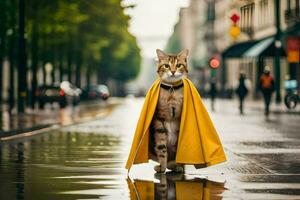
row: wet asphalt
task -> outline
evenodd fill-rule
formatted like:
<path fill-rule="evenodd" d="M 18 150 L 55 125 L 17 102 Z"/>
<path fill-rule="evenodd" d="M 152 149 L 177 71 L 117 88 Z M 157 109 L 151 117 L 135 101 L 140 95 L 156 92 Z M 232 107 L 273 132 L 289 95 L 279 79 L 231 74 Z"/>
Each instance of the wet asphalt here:
<path fill-rule="evenodd" d="M 249 106 L 245 110 L 245 115 L 239 116 L 237 102 L 233 101 L 217 101 L 215 106 L 216 112 L 210 113 L 223 143 L 228 159 L 226 163 L 211 167 L 197 170 L 187 165 L 185 174 L 175 174 L 169 173 L 161 175 L 155 174 L 153 168 L 155 162 L 134 166 L 128 175 L 124 167 L 143 99 L 126 98 L 123 102 L 101 118 L 96 118 L 83 123 L 64 127 L 58 130 L 20 139 L 0 143 L 0 199 L 6 200 L 17 199 L 46 199 L 114 199 L 118 200 L 125 199 L 198 199 L 300 199 L 300 115 L 284 113 L 272 113 L 269 119 L 265 118 L 261 109 L 253 109 Z M 209 105 L 208 101 L 204 102 Z"/>

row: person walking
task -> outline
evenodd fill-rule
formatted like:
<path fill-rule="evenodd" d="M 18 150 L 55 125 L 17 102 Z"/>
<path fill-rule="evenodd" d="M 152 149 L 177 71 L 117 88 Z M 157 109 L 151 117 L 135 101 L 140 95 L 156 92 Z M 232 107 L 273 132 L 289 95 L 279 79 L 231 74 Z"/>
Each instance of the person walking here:
<path fill-rule="evenodd" d="M 273 93 L 275 89 L 275 85 L 273 76 L 270 73 L 270 68 L 269 66 L 265 66 L 264 71 L 260 78 L 259 84 L 259 88 L 261 91 L 263 95 L 265 107 L 265 115 L 268 116 L 269 114 L 269 108 L 272 96 L 272 92 Z"/>
<path fill-rule="evenodd" d="M 240 73 L 239 81 L 238 86 L 236 90 L 236 94 L 238 95 L 239 99 L 239 104 L 240 102 L 239 107 L 240 113 L 241 115 L 244 114 L 243 103 L 244 105 L 244 100 L 248 93 L 248 89 L 246 85 L 246 77 L 244 73 Z"/>

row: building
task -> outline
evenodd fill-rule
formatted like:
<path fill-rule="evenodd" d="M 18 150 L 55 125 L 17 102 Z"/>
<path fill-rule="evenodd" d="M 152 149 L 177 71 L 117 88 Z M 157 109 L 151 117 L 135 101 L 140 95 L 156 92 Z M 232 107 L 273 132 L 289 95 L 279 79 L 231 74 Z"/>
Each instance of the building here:
<path fill-rule="evenodd" d="M 216 1 L 216 9 L 218 14 L 216 18 L 216 41 L 217 47 L 223 58 L 223 67 L 222 80 L 225 90 L 229 91 L 234 89 L 235 83 L 241 71 L 245 72 L 252 84 L 253 88 L 252 92 L 253 97 L 257 97 L 258 92 L 257 84 L 259 76 L 262 72 L 265 65 L 269 65 L 271 67 L 277 83 L 281 83 L 279 92 L 284 93 L 284 85 L 282 84 L 287 74 L 294 79 L 300 81 L 299 68 L 299 16 L 299 0 L 292 0 L 280 1 L 279 9 L 279 23 L 276 23 L 276 5 L 274 0 L 247 0 L 242 1 L 238 0 L 234 0 L 229 3 L 225 1 Z M 236 40 L 230 39 L 229 35 L 229 31 L 232 24 L 230 17 L 233 12 L 240 16 L 238 25 L 241 30 L 241 34 Z M 280 60 L 278 60 L 280 64 L 278 69 L 275 67 L 276 61 L 276 48 L 278 49 Z M 227 30 L 228 34 L 225 36 L 221 34 L 221 30 Z M 223 20 L 223 27 L 219 26 Z"/>
<path fill-rule="evenodd" d="M 204 1 L 196 0 L 191 0 L 189 6 L 185 8 L 181 8 L 179 14 L 179 19 L 174 28 L 173 33 L 169 39 L 165 51 L 171 53 L 177 53 L 185 48 L 189 49 L 189 76 L 197 86 L 199 88 L 204 87 L 201 81 L 204 79 L 199 78 L 204 70 L 206 69 L 207 58 L 206 53 L 206 44 L 201 41 L 205 41 L 205 37 L 206 31 L 205 32 L 206 18 L 206 9 Z"/>
<path fill-rule="evenodd" d="M 251 84 L 250 96 L 256 99 L 259 95 L 258 88 L 258 79 L 265 65 L 270 66 L 275 77 L 278 88 L 277 94 L 284 94 L 284 81 L 287 74 L 293 79 L 300 81 L 300 68 L 299 64 L 300 50 L 300 30 L 299 5 L 300 0 L 210 0 L 205 1 L 197 0 L 191 0 L 190 6 L 181 10 L 179 20 L 174 29 L 174 32 L 168 43 L 167 50 L 177 50 L 184 47 L 191 49 L 190 61 L 190 65 L 193 69 L 192 74 L 192 78 L 200 90 L 207 90 L 207 86 L 211 75 L 211 71 L 208 66 L 209 59 L 214 55 L 221 59 L 221 67 L 215 72 L 219 87 L 227 96 L 232 96 L 234 90 L 236 86 L 240 72 L 244 72 L 249 80 Z M 232 38 L 231 33 L 233 22 L 230 18 L 234 13 L 240 18 L 236 24 L 240 31 L 238 37 Z M 278 10 L 275 2 L 279 2 Z"/>

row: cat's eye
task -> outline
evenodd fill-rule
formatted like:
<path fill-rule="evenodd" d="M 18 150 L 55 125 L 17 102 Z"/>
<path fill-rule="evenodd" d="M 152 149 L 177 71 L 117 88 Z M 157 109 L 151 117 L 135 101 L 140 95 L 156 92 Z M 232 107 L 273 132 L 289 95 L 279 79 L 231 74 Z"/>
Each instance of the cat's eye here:
<path fill-rule="evenodd" d="M 170 66 L 171 65 L 167 64 L 162 65 L 166 68 L 170 68 Z"/>
<path fill-rule="evenodd" d="M 177 64 L 176 67 L 179 68 L 183 67 L 185 65 L 181 64 Z"/>

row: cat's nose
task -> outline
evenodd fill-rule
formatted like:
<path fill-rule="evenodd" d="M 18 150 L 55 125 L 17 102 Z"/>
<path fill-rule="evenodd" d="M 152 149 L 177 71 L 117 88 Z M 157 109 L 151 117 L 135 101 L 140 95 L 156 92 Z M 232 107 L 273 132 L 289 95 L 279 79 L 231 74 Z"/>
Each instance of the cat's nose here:
<path fill-rule="evenodd" d="M 174 75 L 176 71 L 171 71 L 172 75 Z"/>

